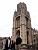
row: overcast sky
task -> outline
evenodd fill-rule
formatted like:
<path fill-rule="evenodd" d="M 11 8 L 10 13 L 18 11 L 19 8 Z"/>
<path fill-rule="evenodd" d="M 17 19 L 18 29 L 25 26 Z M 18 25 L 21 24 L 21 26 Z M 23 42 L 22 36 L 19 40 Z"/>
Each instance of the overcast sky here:
<path fill-rule="evenodd" d="M 38 31 L 38 0 L 0 0 L 0 36 L 5 36 L 3 37 L 7 36 L 11 36 L 12 34 L 13 21 L 13 15 L 15 10 L 17 9 L 17 5 L 19 2 L 23 2 L 27 5 L 27 9 L 30 13 L 31 20 L 31 24 L 32 28 L 36 28 Z"/>

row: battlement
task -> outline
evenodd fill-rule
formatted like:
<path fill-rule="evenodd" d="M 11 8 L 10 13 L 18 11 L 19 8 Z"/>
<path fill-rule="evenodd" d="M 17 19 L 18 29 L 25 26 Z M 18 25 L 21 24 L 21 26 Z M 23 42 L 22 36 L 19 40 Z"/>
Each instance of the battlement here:
<path fill-rule="evenodd" d="M 22 10 L 20 9 L 24 9 L 26 12 L 27 8 L 26 5 L 23 1 L 23 3 L 19 2 L 21 3 L 17 4 L 17 11 Z"/>
<path fill-rule="evenodd" d="M 14 16 L 16 16 L 22 14 L 22 13 L 28 16 L 29 15 L 30 17 L 28 10 L 27 12 L 27 7 L 25 3 L 23 2 L 24 3 L 19 2 L 21 3 L 17 4 L 17 11 L 14 12 Z"/>

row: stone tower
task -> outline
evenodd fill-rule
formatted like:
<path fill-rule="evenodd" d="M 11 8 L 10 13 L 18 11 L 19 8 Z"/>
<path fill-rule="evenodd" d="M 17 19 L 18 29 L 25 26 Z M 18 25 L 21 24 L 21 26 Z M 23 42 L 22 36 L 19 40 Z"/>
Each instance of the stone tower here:
<path fill-rule="evenodd" d="M 24 3 L 20 3 L 18 4 L 17 5 L 17 11 L 14 12 L 13 23 L 13 28 L 12 39 L 15 40 L 16 40 L 17 37 L 20 36 L 22 40 L 22 45 L 28 44 L 27 45 L 29 44 L 30 46 L 32 43 L 31 30 L 31 20 L 29 12 L 27 10 L 26 4 Z"/>

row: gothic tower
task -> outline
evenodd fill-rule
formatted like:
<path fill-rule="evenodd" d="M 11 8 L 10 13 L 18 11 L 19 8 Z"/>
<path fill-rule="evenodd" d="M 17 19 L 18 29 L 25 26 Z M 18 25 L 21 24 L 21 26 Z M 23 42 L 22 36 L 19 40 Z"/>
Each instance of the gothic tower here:
<path fill-rule="evenodd" d="M 20 3 L 18 4 L 17 5 L 17 11 L 14 12 L 13 23 L 13 28 L 12 39 L 15 40 L 16 40 L 17 37 L 20 36 L 22 40 L 22 44 L 25 45 L 25 44 L 29 45 L 27 44 L 31 45 L 32 43 L 31 30 L 31 20 L 29 12 L 27 10 L 26 4 L 24 3 Z"/>

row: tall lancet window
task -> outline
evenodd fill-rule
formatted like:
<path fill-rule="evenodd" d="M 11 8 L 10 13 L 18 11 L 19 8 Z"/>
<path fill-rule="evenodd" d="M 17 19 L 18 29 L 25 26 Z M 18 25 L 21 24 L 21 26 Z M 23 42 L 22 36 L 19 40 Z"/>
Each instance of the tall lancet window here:
<path fill-rule="evenodd" d="M 16 33 L 16 36 L 19 37 L 20 37 L 20 33 L 19 29 Z"/>
<path fill-rule="evenodd" d="M 28 25 L 28 18 L 26 16 L 26 25 Z"/>
<path fill-rule="evenodd" d="M 29 33 L 27 30 L 27 44 L 29 44 L 29 35 L 28 37 Z"/>
<path fill-rule="evenodd" d="M 20 27 L 20 17 L 19 15 L 16 19 L 16 23 L 17 27 Z"/>

